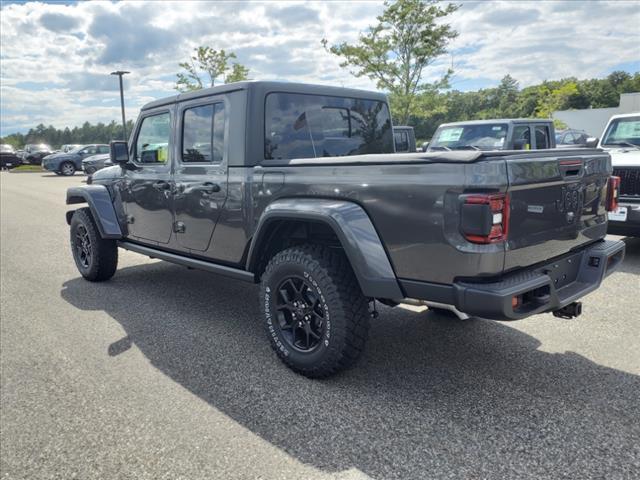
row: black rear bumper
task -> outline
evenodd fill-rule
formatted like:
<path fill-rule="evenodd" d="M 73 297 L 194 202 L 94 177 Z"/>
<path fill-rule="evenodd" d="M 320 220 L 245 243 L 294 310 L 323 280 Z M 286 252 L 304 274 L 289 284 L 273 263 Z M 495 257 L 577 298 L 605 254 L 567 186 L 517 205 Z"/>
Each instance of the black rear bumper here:
<path fill-rule="evenodd" d="M 440 285 L 404 280 L 400 280 L 407 297 L 453 305 L 460 311 L 472 316 L 498 320 L 512 320 L 521 319 L 536 314 L 556 310 L 569 304 L 598 288 L 603 279 L 617 268 L 623 259 L 625 251 L 625 242 L 602 240 L 577 251 L 552 259 L 542 264 L 505 275 L 498 280 L 490 282 L 477 282 L 465 281 L 457 282 L 452 285 Z M 518 305 L 514 307 L 513 298 L 518 299 Z"/>

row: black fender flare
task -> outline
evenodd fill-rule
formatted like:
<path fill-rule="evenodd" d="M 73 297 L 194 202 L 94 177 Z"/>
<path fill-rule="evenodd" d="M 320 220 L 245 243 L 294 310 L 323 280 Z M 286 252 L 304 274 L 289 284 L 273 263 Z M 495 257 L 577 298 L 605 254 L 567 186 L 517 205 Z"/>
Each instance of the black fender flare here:
<path fill-rule="evenodd" d="M 288 220 L 306 220 L 326 223 L 334 232 L 340 241 L 365 296 L 376 298 L 394 299 L 405 298 L 381 240 L 370 218 L 361 206 L 353 202 L 340 200 L 291 198 L 277 200 L 268 205 L 260 218 L 248 252 L 246 269 L 253 272 L 258 261 L 258 253 L 261 242 L 265 240 L 268 225 L 273 221 Z"/>
<path fill-rule="evenodd" d="M 90 209 L 99 231 L 102 238 L 109 239 L 119 239 L 123 238 L 121 227 L 107 187 L 103 185 L 84 185 L 86 186 L 74 187 L 67 189 L 66 204 L 74 204 L 87 203 Z M 69 225 L 74 211 L 69 211 L 66 215 L 67 222 Z"/>

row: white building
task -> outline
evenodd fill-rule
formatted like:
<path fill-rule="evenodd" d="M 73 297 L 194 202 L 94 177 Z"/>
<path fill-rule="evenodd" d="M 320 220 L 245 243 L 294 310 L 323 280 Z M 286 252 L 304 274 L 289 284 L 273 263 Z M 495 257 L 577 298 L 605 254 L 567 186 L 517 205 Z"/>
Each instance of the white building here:
<path fill-rule="evenodd" d="M 553 118 L 560 120 L 566 124 L 569 128 L 586 131 L 590 135 L 596 137 L 600 137 L 610 117 L 617 114 L 631 113 L 640 112 L 640 92 L 621 94 L 618 108 L 617 107 L 577 110 L 553 111 Z"/>

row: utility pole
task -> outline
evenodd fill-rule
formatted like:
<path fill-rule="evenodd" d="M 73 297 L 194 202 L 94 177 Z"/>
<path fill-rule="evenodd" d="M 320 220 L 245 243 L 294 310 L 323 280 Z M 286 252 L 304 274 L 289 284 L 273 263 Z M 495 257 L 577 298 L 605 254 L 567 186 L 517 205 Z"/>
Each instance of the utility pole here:
<path fill-rule="evenodd" d="M 123 140 L 127 141 L 126 123 L 125 116 L 124 98 L 123 89 L 123 75 L 131 73 L 127 71 L 116 71 L 111 73 L 111 75 L 117 75 L 119 78 L 120 95 L 121 103 L 122 122 L 123 126 L 123 132 L 124 136 Z"/>

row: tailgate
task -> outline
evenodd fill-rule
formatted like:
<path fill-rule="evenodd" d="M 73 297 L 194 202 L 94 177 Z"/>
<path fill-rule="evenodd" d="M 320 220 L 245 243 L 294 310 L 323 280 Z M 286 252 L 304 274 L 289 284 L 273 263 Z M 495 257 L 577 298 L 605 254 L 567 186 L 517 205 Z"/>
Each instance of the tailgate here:
<path fill-rule="evenodd" d="M 608 180 L 611 173 L 611 161 L 608 153 L 592 150 L 581 152 L 565 152 L 558 149 L 545 152 L 530 152 L 526 154 L 506 157 L 511 209 L 508 237 L 505 256 L 505 271 L 520 267 L 529 266 L 568 252 L 573 249 L 604 237 L 607 229 L 606 195 Z"/>

